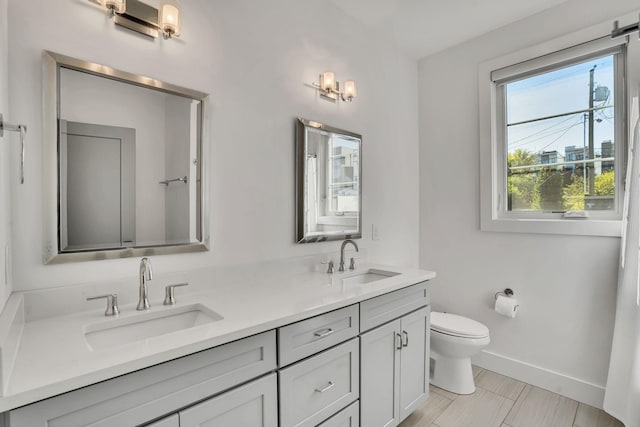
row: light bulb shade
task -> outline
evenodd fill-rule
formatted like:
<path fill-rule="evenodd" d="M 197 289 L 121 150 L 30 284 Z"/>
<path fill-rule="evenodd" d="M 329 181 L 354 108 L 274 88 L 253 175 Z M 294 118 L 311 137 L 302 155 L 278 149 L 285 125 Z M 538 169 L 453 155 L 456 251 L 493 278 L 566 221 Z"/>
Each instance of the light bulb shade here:
<path fill-rule="evenodd" d="M 158 21 L 160 29 L 166 34 L 173 36 L 179 36 L 181 32 L 180 13 L 178 6 L 174 3 L 165 3 L 160 6 L 159 13 Z"/>
<path fill-rule="evenodd" d="M 126 10 L 126 0 L 98 0 L 106 9 L 111 10 L 116 13 L 123 14 Z"/>
<path fill-rule="evenodd" d="M 351 80 L 347 80 L 344 84 L 344 89 L 343 93 L 345 98 L 350 99 L 354 99 L 357 95 L 357 91 L 355 81 Z"/>
<path fill-rule="evenodd" d="M 323 73 L 322 89 L 327 90 L 333 90 L 335 87 L 335 78 L 334 73 L 330 71 L 327 71 Z"/>

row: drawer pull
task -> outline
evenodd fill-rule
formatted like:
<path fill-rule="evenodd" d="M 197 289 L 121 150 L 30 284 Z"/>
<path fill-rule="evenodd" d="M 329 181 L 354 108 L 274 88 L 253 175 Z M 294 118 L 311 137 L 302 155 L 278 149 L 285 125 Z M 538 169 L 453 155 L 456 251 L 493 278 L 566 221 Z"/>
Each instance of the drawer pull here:
<path fill-rule="evenodd" d="M 319 393 L 323 393 L 327 391 L 332 388 L 335 384 L 331 381 L 329 381 L 327 385 L 322 388 L 317 388 L 316 387 L 315 392 Z"/>
<path fill-rule="evenodd" d="M 409 340 L 408 339 L 408 333 L 405 331 L 403 331 L 403 339 L 402 346 L 407 348 Z"/>
<path fill-rule="evenodd" d="M 334 330 L 330 328 L 325 328 L 327 329 L 320 330 L 315 332 L 314 335 L 317 337 L 323 338 L 332 334 L 335 332 Z"/>

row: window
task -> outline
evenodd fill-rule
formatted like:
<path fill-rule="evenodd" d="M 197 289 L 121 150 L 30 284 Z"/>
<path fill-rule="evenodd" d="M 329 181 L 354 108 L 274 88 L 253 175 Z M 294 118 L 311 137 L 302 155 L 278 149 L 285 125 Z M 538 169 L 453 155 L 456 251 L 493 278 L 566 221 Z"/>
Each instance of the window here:
<path fill-rule="evenodd" d="M 328 213 L 339 216 L 347 214 L 354 215 L 359 211 L 359 141 L 355 139 L 342 135 L 333 135 L 329 141 L 329 148 L 330 154 L 327 160 L 327 187 Z"/>
<path fill-rule="evenodd" d="M 482 207 L 482 228 L 488 230 L 617 235 L 621 211 L 626 139 L 625 88 L 625 41 L 613 40 L 607 37 L 501 67 L 491 68 L 491 63 L 481 66 L 481 109 L 483 100 L 482 79 L 489 77 L 491 116 L 484 119 L 490 122 L 490 167 L 483 166 L 483 187 L 489 174 L 491 188 L 483 191 L 482 198 L 488 197 L 491 205 Z"/>

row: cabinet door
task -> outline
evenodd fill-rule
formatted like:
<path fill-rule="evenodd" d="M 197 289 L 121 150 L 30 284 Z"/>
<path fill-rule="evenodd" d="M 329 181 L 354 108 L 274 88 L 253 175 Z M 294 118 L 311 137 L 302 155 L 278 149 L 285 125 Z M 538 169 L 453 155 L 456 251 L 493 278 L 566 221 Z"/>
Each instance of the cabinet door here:
<path fill-rule="evenodd" d="M 350 405 L 346 408 L 334 415 L 330 418 L 317 426 L 318 427 L 360 427 L 359 416 L 360 408 L 358 400 Z"/>
<path fill-rule="evenodd" d="M 430 328 L 429 323 L 429 307 L 425 307 L 405 316 L 401 320 L 402 349 L 400 353 L 400 393 L 399 397 L 400 409 L 400 422 L 404 419 L 428 399 L 429 386 L 429 377 L 428 364 Z"/>
<path fill-rule="evenodd" d="M 276 374 L 271 374 L 265 377 L 217 396 L 185 410 L 179 412 L 180 427 L 223 426 L 262 427 L 277 427 L 278 423 L 277 408 L 277 385 Z"/>
<path fill-rule="evenodd" d="M 279 383 L 280 427 L 306 427 L 315 426 L 359 398 L 359 340 L 356 338 L 351 340 L 288 367 L 280 370 L 278 375 Z"/>
<path fill-rule="evenodd" d="M 396 426 L 399 422 L 399 406 L 397 398 L 399 394 L 399 363 L 401 340 L 399 319 L 365 333 L 361 337 L 361 425 L 366 427 L 389 426 Z"/>
<path fill-rule="evenodd" d="M 169 416 L 168 416 L 150 424 L 143 426 L 146 427 L 180 427 L 179 417 L 178 414 L 173 414 Z"/>

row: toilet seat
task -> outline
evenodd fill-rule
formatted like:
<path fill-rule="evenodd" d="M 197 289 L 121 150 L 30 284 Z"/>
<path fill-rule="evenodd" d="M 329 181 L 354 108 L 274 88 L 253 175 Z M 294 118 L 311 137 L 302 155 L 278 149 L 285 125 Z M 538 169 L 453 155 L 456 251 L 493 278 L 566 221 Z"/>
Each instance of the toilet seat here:
<path fill-rule="evenodd" d="M 453 314 L 438 312 L 431 312 L 431 330 L 444 334 L 464 338 L 484 338 L 489 336 L 489 329 L 481 323 L 471 319 Z"/>

